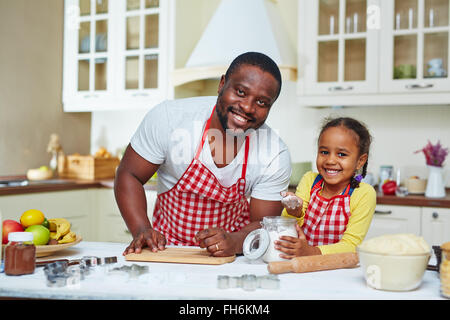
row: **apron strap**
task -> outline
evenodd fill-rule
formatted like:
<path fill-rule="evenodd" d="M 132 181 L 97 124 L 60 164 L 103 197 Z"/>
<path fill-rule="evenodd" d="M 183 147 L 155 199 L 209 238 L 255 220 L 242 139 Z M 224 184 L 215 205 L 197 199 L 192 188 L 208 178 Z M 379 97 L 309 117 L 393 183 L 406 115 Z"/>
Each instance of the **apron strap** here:
<path fill-rule="evenodd" d="M 323 180 L 323 177 L 319 174 L 318 174 L 315 179 L 312 185 L 310 192 L 311 195 L 315 189 L 320 188 Z"/>
<path fill-rule="evenodd" d="M 319 173 L 313 182 L 310 193 L 311 195 L 313 191 L 321 186 L 323 179 L 323 178 Z M 347 195 L 351 196 L 354 190 L 354 188 L 350 188 L 350 183 L 344 190 L 341 194 L 342 195 Z"/>
<path fill-rule="evenodd" d="M 204 143 L 206 139 L 207 134 L 210 126 L 210 123 L 216 107 L 216 105 L 215 105 L 209 118 L 207 121 L 203 132 L 201 141 L 197 148 L 195 159 L 198 159 Z"/>
<path fill-rule="evenodd" d="M 245 179 L 247 166 L 247 163 L 249 151 L 249 136 L 246 136 L 245 145 L 245 152 L 243 166 L 241 179 Z"/>
<path fill-rule="evenodd" d="M 351 188 L 350 185 L 350 183 L 346 188 L 342 194 L 342 195 L 346 195 L 351 196 L 354 190 L 354 188 Z"/>

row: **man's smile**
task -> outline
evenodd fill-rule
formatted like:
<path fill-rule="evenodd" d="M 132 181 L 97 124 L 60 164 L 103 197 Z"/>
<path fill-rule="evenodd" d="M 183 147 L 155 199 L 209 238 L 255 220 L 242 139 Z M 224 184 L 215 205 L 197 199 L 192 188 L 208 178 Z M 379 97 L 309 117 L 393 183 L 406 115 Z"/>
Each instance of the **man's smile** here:
<path fill-rule="evenodd" d="M 245 125 L 249 123 L 254 121 L 254 119 L 245 115 L 244 113 L 237 110 L 238 109 L 231 106 L 229 107 L 228 108 L 228 112 L 230 113 L 237 124 Z"/>

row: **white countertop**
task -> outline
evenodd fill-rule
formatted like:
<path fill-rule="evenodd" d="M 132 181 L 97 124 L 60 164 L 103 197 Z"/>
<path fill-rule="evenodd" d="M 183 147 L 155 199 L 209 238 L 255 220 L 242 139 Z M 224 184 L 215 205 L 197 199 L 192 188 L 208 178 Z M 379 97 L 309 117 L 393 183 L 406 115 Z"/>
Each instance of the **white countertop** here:
<path fill-rule="evenodd" d="M 360 268 L 325 271 L 298 274 L 292 273 L 278 275 L 281 288 L 273 290 L 259 288 L 254 291 L 246 291 L 240 288 L 217 289 L 217 275 L 240 276 L 247 274 L 268 275 L 267 266 L 264 262 L 250 263 L 244 256 L 239 256 L 234 262 L 222 265 L 200 265 L 125 261 L 122 253 L 127 245 L 122 243 L 90 242 L 83 242 L 45 258 L 49 260 L 62 258 L 75 259 L 85 256 L 95 256 L 102 257 L 117 256 L 119 262 L 109 266 L 114 267 L 136 264 L 149 266 L 149 272 L 136 279 L 130 279 L 128 275 L 108 274 L 108 267 L 98 266 L 77 286 L 55 288 L 46 286 L 46 278 L 42 267 L 36 269 L 35 274 L 19 276 L 10 276 L 0 273 L 0 297 L 91 300 L 96 299 L 115 299 L 128 300 L 132 299 L 199 300 L 226 300 L 230 299 L 253 300 L 318 300 L 325 299 L 377 300 L 381 299 L 396 300 L 432 300 L 443 299 L 439 292 L 440 283 L 437 271 L 426 271 L 421 286 L 415 290 L 407 292 L 391 292 L 372 289 L 366 285 Z"/>

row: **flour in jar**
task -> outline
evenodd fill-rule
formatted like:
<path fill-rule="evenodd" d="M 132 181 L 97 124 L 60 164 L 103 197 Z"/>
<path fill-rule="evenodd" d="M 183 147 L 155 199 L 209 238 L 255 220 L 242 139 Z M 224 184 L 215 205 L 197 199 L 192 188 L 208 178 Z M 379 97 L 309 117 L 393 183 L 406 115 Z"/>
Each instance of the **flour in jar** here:
<path fill-rule="evenodd" d="M 279 256 L 282 252 L 274 248 L 274 242 L 280 238 L 281 236 L 285 236 L 298 237 L 297 230 L 296 232 L 295 226 L 292 228 L 279 226 L 277 230 L 273 230 L 269 231 L 270 241 L 269 245 L 263 257 L 263 261 L 267 262 L 268 263 L 274 261 L 282 261 L 287 259 L 284 259 Z"/>

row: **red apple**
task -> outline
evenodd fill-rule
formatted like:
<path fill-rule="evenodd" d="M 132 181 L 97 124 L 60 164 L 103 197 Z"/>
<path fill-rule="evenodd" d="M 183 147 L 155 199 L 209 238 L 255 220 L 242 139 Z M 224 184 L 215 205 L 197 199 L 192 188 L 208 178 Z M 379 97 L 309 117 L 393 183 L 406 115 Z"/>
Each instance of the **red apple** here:
<path fill-rule="evenodd" d="M 22 232 L 25 230 L 24 229 L 20 223 L 16 221 L 12 220 L 5 220 L 3 221 L 2 232 L 3 235 L 2 240 L 2 244 L 7 244 L 8 242 L 8 234 L 11 232 Z"/>

